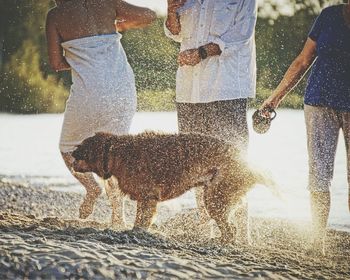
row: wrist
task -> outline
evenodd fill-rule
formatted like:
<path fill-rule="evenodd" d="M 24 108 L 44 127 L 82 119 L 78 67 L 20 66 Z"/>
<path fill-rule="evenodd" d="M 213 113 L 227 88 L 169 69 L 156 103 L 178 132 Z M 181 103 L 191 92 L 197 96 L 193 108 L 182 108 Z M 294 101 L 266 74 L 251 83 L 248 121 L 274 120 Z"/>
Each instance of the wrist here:
<path fill-rule="evenodd" d="M 198 48 L 198 50 L 204 54 L 206 53 L 206 56 L 204 55 L 206 57 L 218 55 L 221 55 L 222 52 L 218 44 L 213 43 L 209 43 L 205 45 Z"/>
<path fill-rule="evenodd" d="M 179 8 L 175 7 L 168 7 L 167 12 L 169 17 L 169 15 L 171 16 L 175 16 L 175 18 L 178 14 L 177 13 L 177 9 Z"/>
<path fill-rule="evenodd" d="M 284 96 L 282 93 L 278 92 L 273 92 L 271 96 L 271 100 L 274 105 L 274 107 L 277 107 L 280 103 L 282 100 Z"/>

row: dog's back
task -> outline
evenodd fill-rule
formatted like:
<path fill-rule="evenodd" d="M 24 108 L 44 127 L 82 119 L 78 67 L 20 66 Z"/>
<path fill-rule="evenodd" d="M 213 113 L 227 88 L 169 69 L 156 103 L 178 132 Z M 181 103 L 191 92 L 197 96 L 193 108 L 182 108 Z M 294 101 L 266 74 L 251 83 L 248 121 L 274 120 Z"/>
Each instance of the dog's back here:
<path fill-rule="evenodd" d="M 178 196 L 200 182 L 200 178 L 204 176 L 215 168 L 224 170 L 225 168 L 232 164 L 232 159 L 237 156 L 233 147 L 226 142 L 213 137 L 190 133 L 191 134 L 161 134 L 148 132 L 133 136 L 115 136 L 115 141 L 113 151 L 114 156 L 119 158 L 121 162 L 120 166 L 124 169 L 122 173 L 126 175 L 131 180 L 138 181 L 133 184 L 135 189 L 140 185 L 147 185 L 150 189 L 147 191 L 152 192 L 152 188 L 157 188 L 158 194 L 161 189 L 161 200 L 169 199 Z"/>

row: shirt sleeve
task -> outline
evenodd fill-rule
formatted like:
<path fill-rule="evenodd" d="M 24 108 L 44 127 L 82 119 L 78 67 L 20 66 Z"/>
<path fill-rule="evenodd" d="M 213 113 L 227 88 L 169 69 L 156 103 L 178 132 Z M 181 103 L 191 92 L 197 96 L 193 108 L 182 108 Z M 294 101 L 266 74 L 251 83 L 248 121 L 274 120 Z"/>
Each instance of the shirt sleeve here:
<path fill-rule="evenodd" d="M 181 30 L 180 33 L 175 35 L 174 33 L 173 35 L 167 27 L 166 24 L 166 20 L 165 18 L 164 25 L 164 31 L 166 36 L 171 39 L 177 42 L 181 43 L 182 41 Z"/>
<path fill-rule="evenodd" d="M 308 37 L 314 41 L 317 41 L 318 37 L 319 37 L 321 32 L 323 28 L 324 18 L 324 11 L 321 12 L 321 13 L 316 19 L 308 35 Z"/>
<path fill-rule="evenodd" d="M 217 37 L 218 36 L 211 36 L 210 41 L 219 45 L 221 50 L 223 51 L 227 49 L 237 49 L 249 43 L 250 40 L 254 37 L 255 31 L 255 27 L 257 19 L 257 10 L 256 1 L 244 1 L 246 5 L 242 7 L 235 20 L 235 24 L 231 26 L 230 30 L 221 36 Z"/>

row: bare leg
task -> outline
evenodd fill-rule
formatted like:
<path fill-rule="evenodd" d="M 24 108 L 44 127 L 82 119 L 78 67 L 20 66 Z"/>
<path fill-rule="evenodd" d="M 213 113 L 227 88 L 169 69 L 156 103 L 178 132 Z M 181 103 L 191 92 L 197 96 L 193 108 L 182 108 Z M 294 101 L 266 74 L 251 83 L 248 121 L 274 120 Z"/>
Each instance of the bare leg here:
<path fill-rule="evenodd" d="M 330 192 L 310 192 L 311 204 L 311 209 L 313 229 L 314 238 L 316 249 L 321 249 L 324 255 L 324 244 L 327 224 L 330 208 L 331 201 L 330 200 Z"/>
<path fill-rule="evenodd" d="M 234 213 L 234 220 L 236 224 L 237 230 L 237 241 L 243 244 L 247 244 L 247 245 L 251 243 L 250 238 L 249 225 L 248 204 L 247 200 L 246 198 L 242 198 L 240 203 L 237 207 Z"/>
<path fill-rule="evenodd" d="M 124 227 L 125 225 L 124 213 L 123 209 L 124 205 L 124 197 L 123 193 L 119 189 L 117 180 L 112 177 L 111 178 L 105 181 L 105 187 L 106 193 L 110 201 L 112 208 L 112 216 L 111 221 L 112 225 L 114 225 Z"/>
<path fill-rule="evenodd" d="M 152 220 L 156 212 L 157 206 L 157 201 L 153 200 L 149 201 L 137 201 L 137 210 L 135 223 L 134 225 L 134 229 L 140 228 L 147 229 L 149 228 L 152 222 Z"/>
<path fill-rule="evenodd" d="M 76 173 L 72 168 L 72 166 L 74 159 L 71 155 L 71 153 L 62 153 L 62 156 L 66 165 L 74 177 L 85 187 L 86 191 L 86 195 L 83 202 L 80 207 L 79 210 L 79 217 L 83 219 L 87 218 L 93 211 L 93 208 L 96 201 L 98 197 L 101 193 L 101 189 L 100 187 L 93 176 L 92 173 Z"/>
<path fill-rule="evenodd" d="M 348 190 L 348 209 L 350 213 L 350 113 L 348 112 L 343 112 L 342 115 L 343 121 L 343 125 L 342 127 L 344 136 L 344 140 L 346 149 L 347 159 L 347 170 Z"/>

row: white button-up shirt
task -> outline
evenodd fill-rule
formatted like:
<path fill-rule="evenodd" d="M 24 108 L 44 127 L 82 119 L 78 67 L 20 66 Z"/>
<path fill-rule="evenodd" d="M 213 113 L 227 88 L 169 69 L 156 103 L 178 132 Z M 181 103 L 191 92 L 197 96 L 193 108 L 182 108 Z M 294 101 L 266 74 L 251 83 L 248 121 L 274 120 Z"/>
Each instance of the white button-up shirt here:
<path fill-rule="evenodd" d="M 220 56 L 211 56 L 194 66 L 180 66 L 177 72 L 176 93 L 176 101 L 190 103 L 204 103 L 222 100 L 229 100 L 243 98 L 254 97 L 256 89 L 256 71 L 255 28 L 257 17 L 257 0 L 187 0 L 184 6 L 179 9 L 178 13 L 180 17 L 181 31 L 178 35 L 173 35 L 165 26 L 165 31 L 166 35 L 176 41 L 181 43 L 180 51 L 199 47 L 211 42 L 218 44 L 222 52 Z"/>

